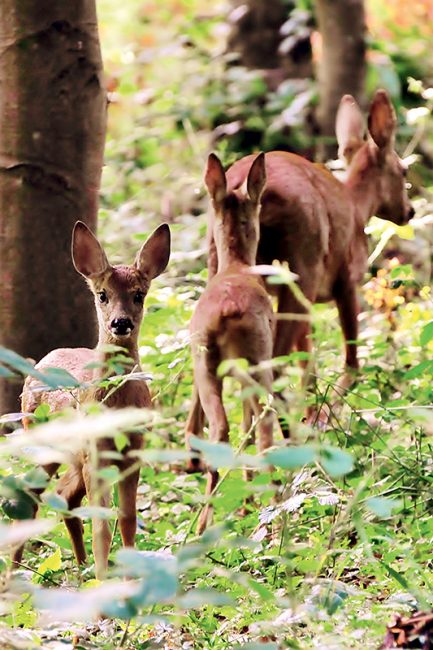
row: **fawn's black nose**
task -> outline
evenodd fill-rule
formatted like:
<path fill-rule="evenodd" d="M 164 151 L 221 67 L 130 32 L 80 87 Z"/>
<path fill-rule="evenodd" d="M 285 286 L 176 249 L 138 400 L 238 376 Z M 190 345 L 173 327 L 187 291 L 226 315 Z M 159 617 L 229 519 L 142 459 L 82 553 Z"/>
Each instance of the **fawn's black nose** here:
<path fill-rule="evenodd" d="M 130 334 L 134 328 L 132 321 L 128 318 L 118 318 L 111 321 L 110 328 L 114 334 L 120 336 L 124 336 Z"/>

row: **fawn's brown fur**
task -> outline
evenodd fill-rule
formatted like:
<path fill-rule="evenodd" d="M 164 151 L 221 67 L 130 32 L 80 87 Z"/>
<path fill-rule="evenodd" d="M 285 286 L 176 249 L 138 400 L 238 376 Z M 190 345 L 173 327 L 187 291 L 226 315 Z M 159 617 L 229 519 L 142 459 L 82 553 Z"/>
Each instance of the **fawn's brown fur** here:
<path fill-rule="evenodd" d="M 146 381 L 137 379 L 125 381 L 109 396 L 105 389 L 97 387 L 99 381 L 106 376 L 107 361 L 112 353 L 103 350 L 108 343 L 124 347 L 131 361 L 126 371 L 140 370 L 137 339 L 143 315 L 143 301 L 149 289 L 151 280 L 164 271 L 168 263 L 170 251 L 170 232 L 166 223 L 159 226 L 143 245 L 133 265 L 110 265 L 103 249 L 96 238 L 83 222 L 76 222 L 72 239 L 72 257 L 76 270 L 84 276 L 94 296 L 99 328 L 99 340 L 95 350 L 83 348 L 53 350 L 37 364 L 35 368 L 59 367 L 68 371 L 81 382 L 92 382 L 96 387 L 86 392 L 84 399 L 104 400 L 106 405 L 113 408 L 136 407 L 150 408 L 152 403 Z M 115 463 L 124 476 L 119 483 L 119 524 L 123 545 L 134 546 L 136 527 L 136 497 L 139 474 L 138 462 L 127 453 L 142 446 L 142 436 L 136 433 L 128 435 L 128 446 L 123 450 L 121 460 L 111 460 L 108 452 L 117 452 L 112 438 L 97 440 L 97 467 L 92 467 L 88 453 L 84 450 L 78 454 L 58 482 L 57 491 L 66 501 L 70 509 L 78 507 L 86 494 L 92 505 L 109 506 L 111 496 L 95 471 Z M 39 403 L 48 403 L 52 412 L 74 404 L 74 397 L 65 391 L 35 392 L 38 380 L 28 377 L 25 382 L 22 398 L 22 412 L 33 412 Z M 107 521 L 94 518 L 93 523 L 92 540 L 96 577 L 101 578 L 106 571 L 111 540 L 110 528 Z M 78 518 L 65 518 L 77 563 L 82 564 L 86 559 L 82 523 Z M 58 470 L 58 463 L 43 467 L 51 477 Z M 21 546 L 12 557 L 16 563 L 21 561 L 23 550 Z M 95 370 L 87 366 L 97 361 Z M 35 501 L 34 517 L 38 507 Z M 23 426 L 29 426 L 26 419 Z"/>
<path fill-rule="evenodd" d="M 264 154 L 257 156 L 252 164 L 246 179 L 245 189 L 228 190 L 224 171 L 218 158 L 212 153 L 209 157 L 205 178 L 205 182 L 213 203 L 215 217 L 212 224 L 212 231 L 218 256 L 218 270 L 198 302 L 190 326 L 196 398 L 201 404 L 208 419 L 211 440 L 217 442 L 228 441 L 229 427 L 222 399 L 222 380 L 217 373 L 218 365 L 225 359 L 245 358 L 254 366 L 271 359 L 273 342 L 274 316 L 271 303 L 261 278 L 251 272 L 251 267 L 255 262 L 259 237 L 259 214 L 261 197 L 266 180 Z M 258 418 L 258 446 L 261 451 L 272 445 L 273 418 L 271 413 L 262 413 L 263 408 L 256 394 L 244 401 L 244 427 L 249 431 L 253 412 Z M 202 434 L 203 420 L 199 408 L 194 407 L 189 416 L 186 430 L 188 439 L 191 434 Z M 255 377 L 269 394 L 272 387 L 272 372 L 270 368 L 257 370 Z M 218 481 L 218 472 L 209 467 L 206 494 L 211 495 Z M 200 517 L 198 531 L 203 532 L 210 515 L 210 507 L 207 503 Z"/>
<path fill-rule="evenodd" d="M 394 149 L 396 115 L 385 90 L 378 90 L 373 98 L 368 117 L 368 132 L 366 140 L 363 115 L 352 96 L 346 94 L 341 101 L 336 122 L 336 130 L 340 155 L 347 162 L 347 173 L 344 183 L 338 180 L 325 168 L 296 155 L 278 151 L 266 153 L 266 184 L 261 201 L 260 218 L 260 239 L 257 256 L 257 263 L 270 264 L 274 260 L 287 261 L 291 271 L 297 274 L 299 286 L 310 303 L 336 300 L 346 344 L 346 366 L 348 370 L 357 370 L 358 307 L 356 289 L 367 269 L 368 243 L 364 228 L 372 214 L 403 225 L 415 214 L 406 192 L 405 169 Z M 311 352 L 311 324 L 305 316 L 306 310 L 287 285 L 278 285 L 278 313 L 284 317 L 277 320 L 273 356 L 285 355 L 294 349 Z M 254 154 L 235 162 L 227 172 L 227 193 L 237 192 L 243 185 L 255 160 Z M 212 224 L 209 229 L 209 278 L 217 273 L 219 253 Z M 340 384 L 343 389 L 351 384 L 353 373 L 347 372 Z M 219 218 L 214 206 L 211 223 Z M 294 320 L 286 317 L 294 313 Z M 196 401 L 193 406 L 199 411 Z"/>

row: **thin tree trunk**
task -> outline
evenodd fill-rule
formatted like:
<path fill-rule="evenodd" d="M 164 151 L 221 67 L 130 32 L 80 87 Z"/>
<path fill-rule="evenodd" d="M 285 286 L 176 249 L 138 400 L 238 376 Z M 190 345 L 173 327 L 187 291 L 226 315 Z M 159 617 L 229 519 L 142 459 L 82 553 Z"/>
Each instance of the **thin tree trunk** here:
<path fill-rule="evenodd" d="M 335 118 L 339 102 L 342 96 L 347 93 L 352 94 L 361 104 L 363 99 L 366 62 L 365 55 L 366 51 L 365 34 L 366 30 L 364 0 L 316 0 L 316 15 L 319 29 L 322 39 L 322 55 L 318 70 L 320 100 L 317 115 L 320 134 L 323 138 L 317 154 L 321 160 L 334 156 L 336 152 L 335 131 Z"/>
<path fill-rule="evenodd" d="M 90 295 L 71 263 L 70 241 L 73 223 L 80 218 L 93 229 L 96 225 L 99 183 L 102 166 L 106 116 L 106 97 L 102 77 L 102 66 L 97 27 L 95 0 L 1 0 L 0 17 L 0 344 L 37 360 L 52 349 L 64 346 L 92 346 L 95 342 L 95 327 Z M 17 410 L 19 386 L 0 381 L 0 413 Z"/>

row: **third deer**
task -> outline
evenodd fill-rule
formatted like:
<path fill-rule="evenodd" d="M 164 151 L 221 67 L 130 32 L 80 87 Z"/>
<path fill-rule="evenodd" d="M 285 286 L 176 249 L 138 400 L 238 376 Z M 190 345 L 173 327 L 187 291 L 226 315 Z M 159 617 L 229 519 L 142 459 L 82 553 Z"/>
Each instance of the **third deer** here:
<path fill-rule="evenodd" d="M 394 110 L 386 91 L 378 90 L 373 98 L 368 117 L 368 130 L 366 134 L 363 116 L 352 95 L 345 95 L 340 102 L 336 123 L 339 154 L 347 163 L 347 174 L 343 183 L 336 179 L 324 166 L 313 163 L 297 155 L 278 151 L 266 153 L 266 185 L 261 199 L 260 220 L 260 238 L 257 257 L 257 263 L 271 264 L 274 260 L 287 261 L 291 271 L 297 274 L 300 289 L 311 303 L 335 300 L 346 343 L 346 369 L 358 369 L 357 347 L 358 325 L 357 287 L 366 271 L 368 254 L 365 227 L 371 216 L 375 215 L 403 225 L 415 214 L 407 195 L 405 179 L 406 170 L 394 149 L 394 142 L 397 122 Z M 311 351 L 311 325 L 305 314 L 305 307 L 285 284 L 278 287 L 278 312 L 283 318 L 278 317 L 273 356 L 287 355 L 291 350 Z M 227 193 L 237 192 L 245 183 L 255 158 L 253 154 L 234 163 L 227 172 Z M 208 265 L 210 279 L 216 273 L 218 264 L 218 248 L 210 226 L 209 258 Z M 351 372 L 343 376 L 342 388 L 351 384 Z M 210 215 L 211 224 L 218 217 L 215 208 Z M 211 192 L 214 207 L 216 196 Z M 294 313 L 295 319 L 286 318 Z"/>

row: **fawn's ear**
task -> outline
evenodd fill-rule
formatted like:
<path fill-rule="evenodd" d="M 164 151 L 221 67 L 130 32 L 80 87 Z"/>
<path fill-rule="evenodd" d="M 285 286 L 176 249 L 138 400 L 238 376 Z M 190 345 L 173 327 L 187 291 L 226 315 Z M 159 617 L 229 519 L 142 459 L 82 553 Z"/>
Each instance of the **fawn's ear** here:
<path fill-rule="evenodd" d="M 110 266 L 104 250 L 97 239 L 87 226 L 82 221 L 77 221 L 73 229 L 71 250 L 73 263 L 75 268 L 79 273 L 88 278 L 98 275 L 106 271 Z"/>
<path fill-rule="evenodd" d="M 204 180 L 211 199 L 217 204 L 222 202 L 226 195 L 227 186 L 225 173 L 221 162 L 215 154 L 211 153 L 208 158 Z"/>
<path fill-rule="evenodd" d="M 348 165 L 364 142 L 365 128 L 364 118 L 360 109 L 356 101 L 352 95 L 346 94 L 341 99 L 337 113 L 336 120 L 336 134 L 339 147 L 338 152 L 339 158 L 346 161 Z"/>
<path fill-rule="evenodd" d="M 135 265 L 142 274 L 148 276 L 150 280 L 156 277 L 164 271 L 168 263 L 170 255 L 170 245 L 171 239 L 169 226 L 164 222 L 151 234 L 141 248 L 135 260 Z"/>
<path fill-rule="evenodd" d="M 394 138 L 397 126 L 397 120 L 396 115 L 388 94 L 385 90 L 381 89 L 376 91 L 375 95 L 372 101 L 368 118 L 368 128 L 371 136 L 381 151 L 386 151 L 394 147 Z"/>
<path fill-rule="evenodd" d="M 266 183 L 265 154 L 262 152 L 257 156 L 253 162 L 247 177 L 247 192 L 252 201 L 256 203 L 259 203 L 261 197 Z"/>

